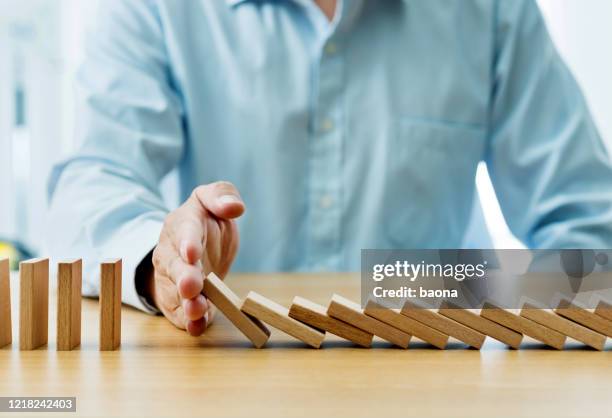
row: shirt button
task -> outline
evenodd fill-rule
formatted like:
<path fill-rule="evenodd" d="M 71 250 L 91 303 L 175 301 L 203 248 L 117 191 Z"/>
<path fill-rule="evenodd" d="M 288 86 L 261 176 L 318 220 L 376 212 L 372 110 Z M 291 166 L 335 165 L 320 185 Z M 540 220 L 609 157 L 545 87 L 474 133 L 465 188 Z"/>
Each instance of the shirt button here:
<path fill-rule="evenodd" d="M 328 55 L 332 55 L 336 53 L 337 51 L 337 47 L 336 43 L 332 42 L 328 42 L 325 47 L 325 53 Z"/>
<path fill-rule="evenodd" d="M 333 204 L 333 200 L 332 196 L 328 195 L 324 195 L 319 201 L 319 204 L 320 208 L 325 209 L 329 209 Z"/>
<path fill-rule="evenodd" d="M 322 121 L 321 128 L 323 132 L 329 132 L 333 130 L 334 128 L 334 121 L 329 118 L 327 118 Z"/>

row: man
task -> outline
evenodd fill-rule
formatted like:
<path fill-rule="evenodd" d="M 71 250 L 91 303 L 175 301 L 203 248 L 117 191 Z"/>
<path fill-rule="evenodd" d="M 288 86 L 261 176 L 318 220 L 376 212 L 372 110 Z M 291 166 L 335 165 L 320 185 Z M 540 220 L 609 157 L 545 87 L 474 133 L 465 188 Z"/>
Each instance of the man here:
<path fill-rule="evenodd" d="M 212 271 L 224 277 L 237 254 L 240 228 L 241 249 L 233 268 L 244 271 L 301 270 L 358 270 L 361 248 L 457 248 L 462 246 L 472 208 L 477 163 L 486 161 L 504 214 L 514 234 L 528 246 L 541 248 L 610 247 L 612 235 L 612 166 L 576 84 L 554 49 L 535 3 L 530 0 L 423 1 L 419 0 L 272 1 L 208 0 L 124 0 L 103 2 L 96 27 L 87 44 L 86 59 L 77 79 L 80 97 L 78 138 L 83 144 L 74 156 L 56 168 L 50 182 L 51 214 L 50 248 L 58 255 L 80 255 L 88 262 L 85 292 L 95 296 L 100 288 L 93 267 L 102 257 L 117 256 L 124 258 L 124 301 L 146 310 L 158 309 L 178 327 L 199 336 L 209 321 L 207 301 L 200 295 L 203 274 Z M 177 167 L 183 204 L 170 212 L 160 193 L 160 180 Z"/>

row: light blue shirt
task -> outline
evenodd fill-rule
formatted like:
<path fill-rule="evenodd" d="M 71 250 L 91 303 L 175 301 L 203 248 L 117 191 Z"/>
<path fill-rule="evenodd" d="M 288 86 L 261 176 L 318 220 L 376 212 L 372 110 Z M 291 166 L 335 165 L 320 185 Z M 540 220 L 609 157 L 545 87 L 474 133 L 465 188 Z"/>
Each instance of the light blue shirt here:
<path fill-rule="evenodd" d="M 513 233 L 529 247 L 550 248 L 575 247 L 612 248 L 612 166 L 575 81 L 553 47 L 537 6 L 530 0 L 425 1 L 421 0 L 345 0 L 330 23 L 312 1 L 137 0 L 104 1 L 87 44 L 86 58 L 78 77 L 78 152 L 54 169 L 49 186 L 51 210 L 49 245 L 56 257 L 73 256 L 85 258 L 85 294 L 98 293 L 97 262 L 106 257 L 124 258 L 124 301 L 144 308 L 134 288 L 134 269 L 155 245 L 169 207 L 160 194 L 160 180 L 177 168 L 182 200 L 198 185 L 224 179 L 236 184 L 248 208 L 240 222 L 241 246 L 233 271 L 359 270 L 361 248 L 456 248 L 463 247 L 474 204 L 476 167 L 485 160 L 504 214 Z"/>

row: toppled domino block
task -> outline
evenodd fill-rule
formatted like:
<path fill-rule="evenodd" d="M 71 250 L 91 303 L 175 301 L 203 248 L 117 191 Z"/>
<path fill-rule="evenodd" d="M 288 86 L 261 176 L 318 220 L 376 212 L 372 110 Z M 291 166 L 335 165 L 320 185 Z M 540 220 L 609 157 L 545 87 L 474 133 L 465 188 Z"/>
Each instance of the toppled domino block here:
<path fill-rule="evenodd" d="M 595 314 L 596 314 L 608 320 L 612 321 L 612 305 L 602 300 L 603 301 L 600 301 L 595 310 Z"/>
<path fill-rule="evenodd" d="M 373 335 L 361 329 L 334 318 L 328 315 L 324 306 L 318 304 L 296 295 L 289 310 L 289 316 L 297 320 L 305 323 L 315 328 L 323 330 L 348 340 L 360 346 L 367 348 L 371 346 Z"/>
<path fill-rule="evenodd" d="M 481 316 L 490 320 L 498 323 L 517 332 L 527 335 L 550 346 L 559 350 L 563 349 L 566 337 L 560 333 L 526 318 L 520 316 L 487 302 L 483 307 L 481 311 Z"/>
<path fill-rule="evenodd" d="M 33 350 L 46 344 L 48 339 L 48 296 L 49 274 L 49 260 L 40 258 L 20 262 L 20 350 Z"/>
<path fill-rule="evenodd" d="M 251 291 L 242 303 L 241 310 L 246 313 L 300 340 L 314 348 L 319 348 L 324 339 L 325 333 L 301 322 L 289 317 L 289 310 L 281 305 L 276 303 L 253 291 Z"/>
<path fill-rule="evenodd" d="M 401 311 L 402 314 L 455 338 L 475 348 L 480 349 L 484 343 L 486 336 L 479 332 L 434 311 L 419 306 L 409 301 L 406 301 Z"/>
<path fill-rule="evenodd" d="M 592 330 L 612 338 L 612 321 L 590 311 L 568 300 L 563 299 L 555 310 L 555 313 L 580 324 Z"/>
<path fill-rule="evenodd" d="M 9 259 L 0 259 L 0 348 L 1 348 L 12 343 L 12 330 L 11 307 L 10 278 L 9 263 Z"/>
<path fill-rule="evenodd" d="M 441 306 L 438 312 L 443 315 L 456 321 L 481 333 L 489 336 L 515 349 L 519 348 L 523 338 L 522 334 L 488 319 L 478 315 L 470 310 L 464 309 L 448 301 L 444 301 Z"/>
<path fill-rule="evenodd" d="M 81 339 L 81 299 L 82 277 L 82 260 L 78 259 L 58 263 L 57 290 L 57 351 L 69 351 L 80 345 Z"/>
<path fill-rule="evenodd" d="M 386 323 L 365 314 L 360 305 L 334 293 L 327 310 L 327 315 L 348 323 L 369 333 L 373 334 L 402 348 L 407 348 L 411 339 L 411 335 Z"/>
<path fill-rule="evenodd" d="M 597 350 L 603 350 L 606 340 L 606 336 L 591 330 L 579 324 L 557 315 L 546 309 L 542 309 L 525 302 L 521 311 L 521 316 L 529 319 L 583 343 Z"/>
<path fill-rule="evenodd" d="M 100 267 L 100 294 L 99 298 L 100 310 L 100 351 L 112 351 L 118 349 L 121 343 L 121 315 L 122 265 L 122 259 L 114 259 L 103 262 Z"/>
<path fill-rule="evenodd" d="M 241 311 L 242 300 L 217 276 L 212 272 L 204 279 L 203 293 L 226 317 L 232 323 L 252 342 L 255 347 L 260 348 L 264 346 L 270 337 L 270 331 L 261 321 Z"/>
<path fill-rule="evenodd" d="M 448 343 L 449 336 L 411 318 L 401 314 L 398 310 L 387 308 L 370 299 L 366 305 L 364 313 L 369 316 L 398 329 L 409 335 L 412 335 L 440 349 L 444 349 Z"/>

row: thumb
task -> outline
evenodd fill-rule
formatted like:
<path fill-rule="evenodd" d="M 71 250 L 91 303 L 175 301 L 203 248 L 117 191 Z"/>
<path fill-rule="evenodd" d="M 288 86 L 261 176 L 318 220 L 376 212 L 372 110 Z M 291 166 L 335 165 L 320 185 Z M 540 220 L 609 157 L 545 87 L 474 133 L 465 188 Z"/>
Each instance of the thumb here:
<path fill-rule="evenodd" d="M 236 218 L 242 215 L 245 210 L 245 206 L 236 188 L 232 183 L 222 181 L 204 185 L 198 186 L 193 193 L 201 205 L 203 206 L 214 215 L 219 218 L 228 220 Z"/>

